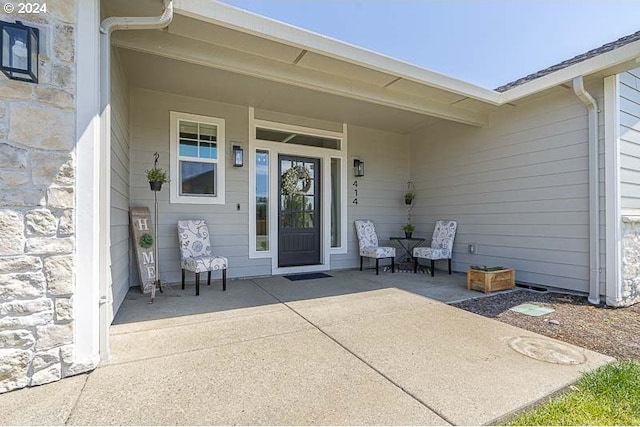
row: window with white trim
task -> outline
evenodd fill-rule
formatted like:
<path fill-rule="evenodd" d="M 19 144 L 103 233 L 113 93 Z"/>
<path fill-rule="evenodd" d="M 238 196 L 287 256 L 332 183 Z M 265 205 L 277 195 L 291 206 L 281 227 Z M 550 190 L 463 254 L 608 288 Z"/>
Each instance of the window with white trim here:
<path fill-rule="evenodd" d="M 171 124 L 171 155 L 172 159 L 171 176 L 171 203 L 212 204 L 224 204 L 225 186 L 225 121 L 222 119 L 177 112 L 171 112 L 170 116 Z"/>

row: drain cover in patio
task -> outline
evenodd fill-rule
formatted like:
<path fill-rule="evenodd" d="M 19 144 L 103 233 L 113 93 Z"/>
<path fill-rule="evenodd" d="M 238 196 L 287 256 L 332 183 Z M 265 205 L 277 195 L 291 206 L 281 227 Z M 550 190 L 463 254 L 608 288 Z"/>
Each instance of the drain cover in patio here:
<path fill-rule="evenodd" d="M 554 312 L 555 310 L 550 308 L 538 306 L 533 304 L 523 304 L 510 308 L 509 310 L 530 316 L 539 317 Z"/>
<path fill-rule="evenodd" d="M 289 280 L 292 281 L 299 281 L 304 280 L 317 279 L 333 277 L 333 276 L 323 273 L 307 273 L 307 274 L 285 275 L 284 277 Z"/>

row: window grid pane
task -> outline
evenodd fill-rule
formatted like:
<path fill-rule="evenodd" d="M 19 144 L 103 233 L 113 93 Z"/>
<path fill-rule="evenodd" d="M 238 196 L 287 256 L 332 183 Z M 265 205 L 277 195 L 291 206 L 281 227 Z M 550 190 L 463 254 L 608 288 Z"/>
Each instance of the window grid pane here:
<path fill-rule="evenodd" d="M 180 120 L 179 123 L 179 155 L 185 157 L 198 158 L 212 160 L 217 160 L 217 126 Z"/>

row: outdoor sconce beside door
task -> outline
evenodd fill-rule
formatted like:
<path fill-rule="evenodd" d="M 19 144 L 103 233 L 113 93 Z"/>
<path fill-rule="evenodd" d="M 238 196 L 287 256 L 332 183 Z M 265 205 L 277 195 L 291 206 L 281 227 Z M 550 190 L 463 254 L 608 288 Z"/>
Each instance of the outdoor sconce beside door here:
<path fill-rule="evenodd" d="M 353 168 L 354 166 L 354 176 L 357 177 L 363 177 L 364 175 L 364 162 L 358 159 L 354 159 Z"/>
<path fill-rule="evenodd" d="M 0 70 L 10 79 L 38 83 L 39 30 L 35 28 L 26 26 L 19 21 L 12 23 L 0 21 Z"/>
<path fill-rule="evenodd" d="M 236 167 L 242 167 L 243 165 L 243 150 L 240 146 L 236 145 L 233 145 L 232 150 L 233 148 L 233 166 Z"/>

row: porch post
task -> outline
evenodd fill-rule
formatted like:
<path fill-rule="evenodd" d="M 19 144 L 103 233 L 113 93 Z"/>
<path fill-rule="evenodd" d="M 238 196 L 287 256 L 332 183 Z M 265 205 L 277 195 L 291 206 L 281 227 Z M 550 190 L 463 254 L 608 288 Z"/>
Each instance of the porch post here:
<path fill-rule="evenodd" d="M 76 51 L 77 65 L 76 106 L 77 110 L 76 121 L 76 223 L 75 284 L 76 288 L 74 308 L 74 362 L 82 372 L 81 366 L 91 369 L 96 366 L 99 360 L 99 337 L 100 333 L 99 314 L 99 237 L 100 233 L 99 220 L 100 215 L 99 206 L 100 123 L 99 118 L 99 25 L 100 9 L 99 0 L 85 0 L 77 2 L 77 24 Z"/>

